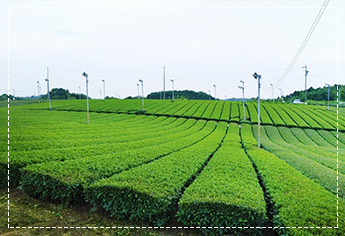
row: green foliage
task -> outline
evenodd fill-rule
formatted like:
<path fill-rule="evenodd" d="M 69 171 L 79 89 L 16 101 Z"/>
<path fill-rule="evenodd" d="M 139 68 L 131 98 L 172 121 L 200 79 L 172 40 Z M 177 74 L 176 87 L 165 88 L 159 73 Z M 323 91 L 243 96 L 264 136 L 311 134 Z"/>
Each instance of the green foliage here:
<path fill-rule="evenodd" d="M 171 153 L 178 151 L 198 141 L 211 132 L 209 128 L 204 128 L 206 122 L 202 121 L 196 122 L 191 120 L 185 125 L 186 131 L 170 130 L 174 132 L 170 135 L 166 135 L 160 138 L 156 138 L 153 143 L 150 139 L 151 145 L 147 142 L 140 148 L 134 147 L 128 150 L 124 150 L 95 158 L 94 156 L 75 159 L 62 162 L 50 162 L 45 164 L 31 165 L 24 169 L 23 178 L 26 181 L 21 183 L 21 188 L 29 194 L 41 196 L 52 199 L 68 204 L 77 199 L 83 199 L 82 192 L 83 188 L 88 185 L 97 180 L 108 177 L 120 172 L 160 158 Z M 52 180 L 48 188 L 44 186 L 35 187 L 35 182 L 30 179 L 40 175 L 44 178 L 51 178 Z M 79 186 L 78 191 L 72 189 L 70 186 Z M 64 196 L 68 193 L 68 199 Z"/>
<path fill-rule="evenodd" d="M 255 106 L 254 107 L 254 103 L 246 103 L 246 105 L 248 109 L 250 117 L 251 122 L 254 123 L 258 123 L 258 119 L 257 110 Z"/>
<path fill-rule="evenodd" d="M 224 101 L 220 101 L 218 102 L 217 102 L 213 112 L 211 116 L 210 115 L 210 119 L 219 120 L 220 120 L 221 115 L 223 110 L 223 107 L 225 102 Z"/>
<path fill-rule="evenodd" d="M 307 91 L 307 98 L 308 100 L 319 101 L 328 101 L 328 88 L 329 87 L 326 86 L 317 88 L 310 87 Z M 304 90 L 302 91 L 296 91 L 291 94 L 284 96 L 284 100 L 290 100 L 291 96 L 292 100 L 296 99 L 300 99 L 301 101 L 305 101 L 305 92 Z M 337 85 L 334 85 L 330 87 L 330 100 L 336 100 L 337 98 Z M 341 97 L 345 98 L 345 91 L 344 86 L 340 85 L 338 85 L 341 92 Z"/>
<path fill-rule="evenodd" d="M 239 122 L 240 119 L 239 115 L 240 115 L 239 111 L 238 102 L 231 102 L 231 121 L 238 122 Z"/>
<path fill-rule="evenodd" d="M 280 235 L 343 235 L 345 230 L 317 229 L 316 227 L 334 227 L 338 224 L 336 210 L 336 204 L 337 200 L 336 196 L 325 189 L 276 156 L 262 149 L 257 148 L 255 144 L 256 140 L 251 133 L 251 127 L 248 125 L 242 125 L 241 132 L 243 141 L 249 156 L 256 166 L 265 186 L 271 202 L 273 206 L 273 222 L 275 227 L 290 227 L 288 228 L 280 228 L 276 229 Z M 338 199 L 342 210 L 345 203 L 344 199 Z M 339 218 L 339 224 L 341 225 L 345 223 L 343 218 Z M 302 227 L 315 227 L 307 229 Z"/>
<path fill-rule="evenodd" d="M 298 113 L 294 108 L 293 105 L 287 105 L 277 104 L 277 107 L 281 108 L 297 125 L 298 127 L 303 128 L 307 128 L 311 127 Z"/>
<path fill-rule="evenodd" d="M 263 146 L 268 150 L 280 158 L 285 161 L 305 175 L 314 180 L 326 189 L 336 194 L 338 186 L 336 180 L 338 177 L 341 188 L 339 190 L 343 196 L 345 194 L 345 190 L 342 190 L 342 186 L 344 185 L 345 181 L 345 175 L 341 174 L 337 175 L 336 166 L 336 159 L 327 159 L 327 157 L 319 156 L 312 154 L 306 150 L 304 151 L 295 146 L 290 145 L 283 140 L 276 128 L 271 126 L 272 127 L 262 127 L 261 132 L 261 141 Z M 257 126 L 254 126 L 253 130 L 256 135 L 257 130 Z M 333 165 L 333 169 L 329 168 L 325 164 L 329 166 Z"/>
<path fill-rule="evenodd" d="M 262 109 L 264 109 L 272 121 L 274 125 L 286 125 L 284 121 L 282 119 L 280 115 L 281 114 L 278 114 L 274 108 L 269 104 L 262 104 Z"/>
<path fill-rule="evenodd" d="M 206 228 L 201 230 L 207 234 L 214 232 L 221 233 L 243 231 L 245 228 L 231 229 L 224 228 L 212 229 L 206 229 L 212 227 L 230 226 L 235 227 L 261 226 L 265 224 L 266 216 L 265 202 L 262 190 L 257 180 L 255 171 L 241 146 L 238 125 L 231 124 L 226 137 L 221 147 L 215 154 L 202 172 L 191 185 L 187 188 L 179 202 L 179 208 L 178 212 L 179 220 L 185 224 L 191 226 L 206 227 Z"/>
<path fill-rule="evenodd" d="M 229 102 L 221 101 L 212 101 L 164 100 L 159 100 L 145 99 L 145 115 L 161 115 L 177 117 L 195 118 L 199 118 L 207 120 L 230 121 L 238 123 L 243 117 L 242 103 L 233 101 Z M 319 113 L 315 110 L 323 108 L 319 106 L 312 106 L 300 104 L 286 104 L 261 102 L 261 124 L 284 126 L 286 125 L 292 127 L 294 126 L 303 128 L 310 127 L 320 129 L 336 130 L 336 111 L 323 111 Z M 125 114 L 133 114 L 142 115 L 142 104 L 140 99 L 131 99 L 125 100 L 111 99 L 105 100 L 90 100 L 90 111 L 95 112 Z M 63 111 L 86 111 L 85 101 L 78 100 L 58 101 L 53 101 L 53 109 Z M 250 119 L 251 123 L 257 123 L 257 102 L 246 102 L 246 119 Z M 33 109 L 48 109 L 47 104 L 33 104 L 26 107 Z M 339 117 L 339 130 L 345 130 L 345 118 Z"/>
<path fill-rule="evenodd" d="M 145 117 L 138 117 L 139 119 L 135 118 L 132 122 L 126 120 L 123 122 L 122 133 L 118 132 L 119 136 L 108 136 L 108 132 L 103 135 L 108 137 L 104 140 L 92 142 L 88 141 L 79 142 L 80 138 L 84 138 L 83 133 L 78 136 L 76 143 L 70 138 L 71 145 L 66 142 L 66 147 L 63 147 L 64 143 L 57 141 L 58 145 L 51 141 L 50 143 L 43 139 L 37 145 L 30 139 L 31 141 L 27 143 L 29 147 L 22 146 L 21 148 L 27 148 L 23 152 L 22 150 L 11 152 L 11 169 L 10 174 L 12 186 L 17 186 L 20 175 L 20 168 L 24 167 L 31 164 L 55 161 L 59 161 L 76 159 L 87 156 L 91 156 L 95 157 L 99 155 L 105 155 L 109 153 L 115 154 L 134 147 L 138 148 L 146 146 L 154 145 L 155 135 L 162 135 L 167 141 L 169 137 L 165 137 L 164 135 L 169 134 L 174 130 L 179 131 L 186 129 L 186 127 L 179 127 L 186 119 L 180 119 L 173 123 L 171 122 L 177 120 L 174 118 L 167 120 L 163 117 L 158 119 L 158 124 L 162 121 L 160 133 L 154 130 L 138 134 L 138 131 L 131 134 L 130 129 L 126 128 L 129 122 L 132 128 L 136 121 L 143 120 L 148 122 L 131 129 L 137 129 L 140 127 L 145 127 L 154 129 L 156 127 L 155 122 L 151 123 L 156 117 L 151 117 L 146 120 Z M 99 138 L 100 131 L 99 128 L 108 129 L 110 125 L 104 125 L 102 122 L 101 125 L 89 126 L 87 128 L 88 130 L 97 129 L 97 133 Z M 0 165 L 7 169 L 7 154 L 0 157 Z M 1 177 L 5 177 L 6 172 L 1 172 Z M 66 135 L 63 129 L 60 133 Z M 57 127 L 50 128 L 55 131 Z M 170 128 L 174 128 L 175 125 L 176 129 L 167 130 Z M 19 148 L 22 144 L 18 144 Z M 54 148 L 50 148 L 52 144 Z M 42 150 L 41 146 L 45 147 Z M 170 122 L 172 125 L 168 126 Z M 34 137 L 29 135 L 30 138 Z"/>
<path fill-rule="evenodd" d="M 273 124 L 273 123 L 270 117 L 266 111 L 262 106 L 262 102 L 261 104 L 260 115 L 261 122 L 262 124 L 266 124 L 270 125 Z M 255 102 L 254 105 L 256 109 L 257 110 L 258 110 L 258 106 Z"/>
<path fill-rule="evenodd" d="M 215 151 L 224 135 L 226 128 L 226 123 L 219 123 L 214 132 L 199 142 L 187 148 L 147 164 L 120 173 L 106 179 L 101 180 L 87 187 L 85 191 L 87 200 L 94 206 L 103 208 L 113 216 L 117 218 L 126 218 L 140 220 L 148 220 L 157 225 L 161 225 L 169 219 L 172 210 L 179 197 L 181 191 L 188 182 L 203 166 L 212 153 Z M 214 127 L 216 123 L 212 123 Z"/>
<path fill-rule="evenodd" d="M 62 88 L 52 88 L 50 92 L 50 98 L 53 99 L 86 99 L 86 95 L 82 94 L 70 93 L 68 89 L 66 90 Z M 40 97 L 42 100 L 46 100 L 47 98 L 47 94 L 43 94 L 45 95 L 40 95 Z M 90 97 L 89 99 L 91 99 Z"/>
<path fill-rule="evenodd" d="M 11 107 L 10 150 L 10 186 L 16 186 L 21 179 L 21 189 L 36 198 L 51 199 L 65 204 L 78 203 L 86 198 L 93 206 L 105 209 L 112 215 L 122 219 L 147 220 L 162 226 L 176 210 L 179 218 L 185 225 L 205 227 L 258 226 L 266 225 L 266 212 L 263 194 L 253 167 L 253 162 L 259 176 L 260 183 L 274 208 L 268 207 L 268 216 L 272 213 L 274 226 L 334 226 L 336 194 L 339 191 L 339 207 L 344 205 L 345 162 L 344 133 L 336 134 L 334 122 L 337 118 L 336 110 L 327 111 L 321 106 L 262 103 L 262 120 L 275 126 L 262 126 L 261 139 L 262 145 L 266 150 L 258 149 L 250 124 L 241 124 L 241 136 L 250 160 L 243 149 L 240 141 L 238 125 L 230 122 L 228 133 L 219 149 L 227 124 L 222 122 L 218 124 L 210 119 L 239 122 L 242 115 L 242 102 L 173 100 L 145 100 L 145 114 L 137 114 L 141 109 L 141 99 L 124 100 L 90 100 L 90 124 L 86 124 L 85 101 L 73 100 L 53 101 L 53 111 L 47 111 L 47 103 L 33 104 Z M 0 144 L 3 150 L 0 160 L 1 186 L 7 185 L 7 107 L 0 108 L 1 129 Z M 279 234 L 313 234 L 328 235 L 345 234 L 340 226 L 338 231 L 311 229 L 280 229 Z M 257 122 L 256 103 L 247 102 L 246 106 L 253 123 Z M 238 231 L 228 231 L 225 227 L 211 230 L 202 229 L 206 234 L 243 233 Z M 344 111 L 340 110 L 339 128 L 343 130 L 345 124 Z M 337 135 L 339 135 L 339 150 L 336 149 Z M 243 232 L 253 234 L 261 232 L 255 230 Z M 254 134 L 258 127 L 253 126 Z M 336 182 L 339 177 L 339 190 Z M 339 166 L 337 175 L 337 159 Z"/>
<path fill-rule="evenodd" d="M 230 119 L 230 115 L 231 103 L 226 101 L 225 100 L 223 107 L 223 111 L 222 109 L 220 120 L 227 121 Z"/>
<path fill-rule="evenodd" d="M 190 90 L 174 90 L 174 95 L 175 99 L 179 99 L 198 100 L 209 100 L 209 94 L 207 94 L 203 92 L 197 92 Z M 147 98 L 150 99 L 162 99 L 163 93 L 162 91 L 158 92 L 154 92 L 147 95 Z M 165 91 L 165 98 L 168 99 L 172 99 L 172 91 Z M 211 100 L 215 100 L 215 98 L 211 96 L 210 97 Z"/>

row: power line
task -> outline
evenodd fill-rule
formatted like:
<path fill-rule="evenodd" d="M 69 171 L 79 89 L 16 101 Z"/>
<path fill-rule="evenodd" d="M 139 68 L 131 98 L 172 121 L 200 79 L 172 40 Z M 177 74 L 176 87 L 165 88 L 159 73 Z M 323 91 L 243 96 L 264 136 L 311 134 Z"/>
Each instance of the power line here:
<path fill-rule="evenodd" d="M 283 74 L 274 85 L 274 88 L 277 88 L 280 84 L 287 76 L 301 54 L 309 40 L 313 33 L 323 14 L 330 0 L 325 0 L 319 12 L 310 29 L 303 42 L 292 61 L 290 63 L 286 70 L 285 70 Z"/>

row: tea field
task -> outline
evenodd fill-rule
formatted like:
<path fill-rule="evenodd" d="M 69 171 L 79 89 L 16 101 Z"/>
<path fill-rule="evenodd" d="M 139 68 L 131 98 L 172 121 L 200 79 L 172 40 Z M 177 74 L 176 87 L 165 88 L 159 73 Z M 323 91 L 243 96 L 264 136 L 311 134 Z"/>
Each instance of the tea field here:
<path fill-rule="evenodd" d="M 18 105 L 10 109 L 10 126 L 8 135 L 7 107 L 0 107 L 2 153 L 0 161 L 2 193 L 7 192 L 9 177 L 10 201 L 12 192 L 25 197 L 29 201 L 59 206 L 63 209 L 83 207 L 96 214 L 101 214 L 106 220 L 98 223 L 100 227 L 109 228 L 122 222 L 122 226 L 138 228 L 137 234 L 144 227 L 143 232 L 168 235 L 170 229 L 182 228 L 187 230 L 175 234 L 188 235 L 209 234 L 252 235 L 344 235 L 345 177 L 345 122 L 344 111 L 340 110 L 338 118 L 335 108 L 328 111 L 325 106 L 309 105 L 297 105 L 263 102 L 261 108 L 261 148 L 258 148 L 257 103 L 247 101 L 244 112 L 241 102 L 182 100 L 145 100 L 145 110 L 142 111 L 141 99 L 125 100 L 90 100 L 90 124 L 87 124 L 85 100 L 52 101 L 52 111 L 48 110 L 47 103 Z M 42 221 L 12 221 L 10 216 L 9 227 L 44 227 Z M 71 226 L 66 223 L 54 226 L 69 227 L 95 225 L 85 220 Z M 10 152 L 8 162 L 8 139 Z"/>

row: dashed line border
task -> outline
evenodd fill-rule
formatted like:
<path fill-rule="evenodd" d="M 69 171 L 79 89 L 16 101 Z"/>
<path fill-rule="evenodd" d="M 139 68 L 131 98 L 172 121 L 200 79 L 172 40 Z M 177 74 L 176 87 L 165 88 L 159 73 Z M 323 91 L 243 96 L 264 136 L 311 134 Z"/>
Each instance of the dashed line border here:
<path fill-rule="evenodd" d="M 291 229 L 339 229 L 339 185 L 338 181 L 339 177 L 339 131 L 338 127 L 339 109 L 339 85 L 337 85 L 337 127 L 336 131 L 337 141 L 337 202 L 336 210 L 337 218 L 337 226 L 333 227 L 319 226 L 308 226 L 300 227 L 296 226 L 272 227 L 259 226 L 243 227 L 236 226 L 232 227 L 231 226 L 221 227 L 214 226 L 210 227 L 176 226 L 177 227 L 171 226 L 15 226 L 17 227 L 10 226 L 10 179 L 9 175 L 10 171 L 10 97 L 10 9 L 52 9 L 54 8 L 67 9 L 119 9 L 123 8 L 156 9 L 177 8 L 175 9 L 193 8 L 216 9 L 220 8 L 237 9 L 312 9 L 320 9 L 320 7 L 308 7 L 298 6 L 294 7 L 262 6 L 253 7 L 217 6 L 126 6 L 112 6 L 108 7 L 104 6 L 12 6 L 8 8 L 8 93 L 7 91 L 8 99 L 8 107 L 7 105 L 8 119 L 7 121 L 8 125 L 7 129 L 8 143 L 8 149 L 7 153 L 8 157 L 7 172 L 7 214 L 8 228 L 13 229 Z M 331 9 L 336 9 L 336 46 L 337 50 L 336 61 L 336 70 L 337 84 L 339 84 L 339 12 L 338 7 L 327 7 Z"/>

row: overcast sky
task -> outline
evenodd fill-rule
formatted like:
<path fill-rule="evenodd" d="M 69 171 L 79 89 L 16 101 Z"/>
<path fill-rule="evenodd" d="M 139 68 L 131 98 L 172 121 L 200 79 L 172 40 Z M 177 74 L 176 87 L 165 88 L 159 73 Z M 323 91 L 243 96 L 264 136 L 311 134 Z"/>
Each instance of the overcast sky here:
<path fill-rule="evenodd" d="M 0 58 L 1 93 L 7 93 L 7 55 L 8 35 L 7 20 L 8 6 L 34 6 L 34 8 L 10 8 L 10 93 L 15 89 L 17 96 L 26 96 L 37 95 L 37 80 L 42 88 L 42 93 L 46 93 L 46 66 L 50 68 L 50 88 L 61 87 L 66 88 L 73 92 L 79 92 L 79 85 L 85 94 L 85 78 L 81 75 L 84 70 L 89 74 L 89 95 L 94 98 L 99 98 L 103 78 L 106 82 L 106 96 L 137 96 L 137 85 L 139 77 L 144 80 L 144 93 L 162 90 L 163 66 L 166 66 L 166 90 L 172 89 L 170 79 L 175 79 L 175 89 L 180 90 L 187 89 L 214 93 L 213 84 L 217 85 L 217 98 L 241 97 L 241 92 L 238 88 L 241 79 L 245 81 L 245 97 L 257 97 L 257 82 L 251 75 L 256 72 L 262 75 L 262 95 L 265 99 L 273 96 L 269 84 L 276 83 L 294 56 L 309 30 L 324 0 L 265 1 L 163 1 L 159 5 L 154 1 L 68 1 L 1 1 Z M 339 7 L 339 22 L 345 21 L 344 15 L 345 1 L 331 1 L 313 35 L 291 72 L 274 92 L 275 97 L 279 96 L 278 88 L 282 88 L 285 94 L 304 89 L 304 70 L 299 68 L 307 64 L 310 72 L 308 86 L 319 87 L 326 83 L 337 84 L 337 11 L 334 7 Z M 344 25 L 339 23 L 339 83 L 344 84 Z M 58 7 L 82 6 L 91 8 L 55 8 Z M 254 7 L 273 7 L 289 7 L 288 8 L 255 8 Z M 251 8 L 231 8 L 231 7 L 246 6 Z M 49 8 L 36 8 L 41 6 L 49 6 Z M 296 6 L 308 8 L 290 8 Z"/>

